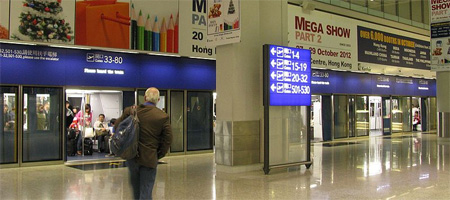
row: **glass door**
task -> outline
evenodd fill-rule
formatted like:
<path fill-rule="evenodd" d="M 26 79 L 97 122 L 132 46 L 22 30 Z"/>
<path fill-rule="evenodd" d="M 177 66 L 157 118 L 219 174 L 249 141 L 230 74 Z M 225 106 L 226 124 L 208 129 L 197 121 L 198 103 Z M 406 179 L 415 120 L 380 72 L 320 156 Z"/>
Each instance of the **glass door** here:
<path fill-rule="evenodd" d="M 349 137 L 355 137 L 356 135 L 356 124 L 355 126 L 356 117 L 355 98 L 357 97 L 353 96 L 349 96 L 348 99 L 348 108 L 349 118 L 348 116 L 349 122 Z"/>
<path fill-rule="evenodd" d="M 369 116 L 370 136 L 378 136 L 382 135 L 382 98 L 379 96 L 369 96 Z"/>
<path fill-rule="evenodd" d="M 411 110 L 412 128 L 413 126 L 412 130 L 415 131 L 422 131 L 421 122 L 423 121 L 422 119 L 422 115 L 421 98 L 419 97 L 412 97 L 411 100 L 411 104 L 412 112 Z"/>
<path fill-rule="evenodd" d="M 192 92 L 188 91 L 187 94 L 187 151 L 207 150 L 211 150 L 213 147 L 213 107 L 212 103 L 213 101 L 213 97 L 212 92 Z"/>
<path fill-rule="evenodd" d="M 334 126 L 334 139 L 345 138 L 349 137 L 348 136 L 348 118 L 347 120 L 348 114 L 348 103 L 347 96 L 345 95 L 334 95 L 333 100 L 333 106 Z"/>
<path fill-rule="evenodd" d="M 17 132 L 17 106 L 17 102 L 18 88 L 14 87 L 2 86 L 0 89 L 0 104 L 2 108 L 1 110 L 0 117 L 1 124 L 0 125 L 0 164 L 7 164 L 18 163 Z"/>
<path fill-rule="evenodd" d="M 173 138 L 170 150 L 171 153 L 184 152 L 185 143 L 184 130 L 184 123 L 185 119 L 184 114 L 184 92 L 182 91 L 170 91 L 170 116 Z"/>
<path fill-rule="evenodd" d="M 428 125 L 429 123 L 429 130 L 436 130 L 437 128 L 437 112 L 436 97 L 430 97 L 429 100 L 429 112 L 430 112 L 428 116 L 429 116 Z"/>
<path fill-rule="evenodd" d="M 411 113 L 410 115 L 411 109 L 411 102 L 410 97 L 392 97 L 392 132 L 402 132 L 402 131 L 406 132 L 411 131 Z"/>
<path fill-rule="evenodd" d="M 62 154 L 62 132 L 63 100 L 63 93 L 62 88 L 30 87 L 23 87 L 23 115 L 22 162 L 50 161 L 63 159 Z"/>
<path fill-rule="evenodd" d="M 312 95 L 311 98 L 312 103 L 311 110 L 311 132 L 313 133 L 313 137 L 310 137 L 315 141 L 323 141 L 322 122 L 322 110 L 321 95 Z"/>
<path fill-rule="evenodd" d="M 383 135 L 390 135 L 391 133 L 391 98 L 389 97 L 382 97 L 382 108 L 383 124 Z"/>
<path fill-rule="evenodd" d="M 367 96 L 357 96 L 356 99 L 356 126 L 357 136 L 365 136 L 369 135 L 369 115 L 368 104 L 368 100 Z"/>

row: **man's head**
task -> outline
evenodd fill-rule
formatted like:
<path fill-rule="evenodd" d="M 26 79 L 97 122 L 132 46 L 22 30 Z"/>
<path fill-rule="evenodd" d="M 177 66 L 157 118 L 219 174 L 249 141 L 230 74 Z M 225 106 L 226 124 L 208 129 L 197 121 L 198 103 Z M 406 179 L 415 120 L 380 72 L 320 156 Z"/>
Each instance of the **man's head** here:
<path fill-rule="evenodd" d="M 104 122 L 105 116 L 104 114 L 100 114 L 99 116 L 99 120 L 100 122 Z"/>
<path fill-rule="evenodd" d="M 160 99 L 160 94 L 158 89 L 154 87 L 151 87 L 147 89 L 145 93 L 145 97 L 144 97 L 146 102 L 151 102 L 149 103 L 157 104 Z"/>
<path fill-rule="evenodd" d="M 4 104 L 4 113 L 8 112 L 8 105 L 6 104 Z"/>
<path fill-rule="evenodd" d="M 70 104 L 70 102 L 68 101 L 66 101 L 66 108 L 69 108 Z"/>

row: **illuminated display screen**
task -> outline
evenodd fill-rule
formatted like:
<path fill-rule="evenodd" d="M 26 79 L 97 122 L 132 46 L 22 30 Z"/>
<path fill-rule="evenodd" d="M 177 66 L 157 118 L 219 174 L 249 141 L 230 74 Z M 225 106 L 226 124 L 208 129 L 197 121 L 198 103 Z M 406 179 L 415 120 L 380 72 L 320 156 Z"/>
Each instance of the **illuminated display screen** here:
<path fill-rule="evenodd" d="M 269 95 L 269 106 L 311 106 L 311 55 L 310 50 L 299 49 L 295 48 L 271 45 L 267 45 L 265 49 L 266 61 L 267 74 L 266 80 L 268 80 L 267 91 Z"/>

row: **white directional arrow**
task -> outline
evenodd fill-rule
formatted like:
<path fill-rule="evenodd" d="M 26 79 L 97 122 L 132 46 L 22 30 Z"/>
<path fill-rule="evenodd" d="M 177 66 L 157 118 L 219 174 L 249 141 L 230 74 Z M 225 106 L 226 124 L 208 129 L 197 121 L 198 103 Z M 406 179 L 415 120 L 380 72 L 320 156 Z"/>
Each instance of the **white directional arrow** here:
<path fill-rule="evenodd" d="M 271 66 L 274 68 L 276 65 L 276 61 L 274 60 L 271 61 Z"/>
<path fill-rule="evenodd" d="M 271 50 L 272 55 L 275 55 L 276 54 L 276 50 L 274 46 Z"/>
<path fill-rule="evenodd" d="M 276 84 L 272 84 L 271 87 L 271 89 L 274 93 L 276 88 L 278 88 L 274 85 Z"/>
<path fill-rule="evenodd" d="M 274 70 L 271 74 L 272 79 L 275 79 L 277 75 L 276 74 Z"/>

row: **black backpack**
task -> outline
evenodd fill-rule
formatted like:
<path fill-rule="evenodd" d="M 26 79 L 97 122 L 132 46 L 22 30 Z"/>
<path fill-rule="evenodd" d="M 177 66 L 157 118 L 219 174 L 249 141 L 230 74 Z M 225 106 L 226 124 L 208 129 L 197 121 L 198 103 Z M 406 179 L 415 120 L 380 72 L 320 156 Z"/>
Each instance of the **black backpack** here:
<path fill-rule="evenodd" d="M 139 120 L 137 115 L 137 111 L 136 107 L 131 107 L 131 115 L 124 120 L 120 122 L 117 129 L 111 139 L 111 144 L 110 148 L 113 153 L 118 156 L 122 158 L 127 160 L 132 159 L 138 156 L 138 150 L 139 130 L 140 132 L 139 125 Z"/>

